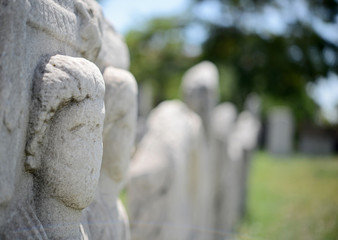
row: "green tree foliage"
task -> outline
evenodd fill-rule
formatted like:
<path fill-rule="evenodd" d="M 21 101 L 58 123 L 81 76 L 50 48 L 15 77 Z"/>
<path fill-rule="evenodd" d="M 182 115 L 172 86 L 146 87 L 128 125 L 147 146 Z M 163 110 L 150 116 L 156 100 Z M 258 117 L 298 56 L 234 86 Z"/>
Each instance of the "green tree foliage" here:
<path fill-rule="evenodd" d="M 168 99 L 178 97 L 178 87 L 180 83 L 182 74 L 186 69 L 196 62 L 195 58 L 188 57 L 184 52 L 185 45 L 182 33 L 185 26 L 185 22 L 178 18 L 158 18 L 150 21 L 140 30 L 132 30 L 127 34 L 126 39 L 131 55 L 131 64 L 130 69 L 138 81 L 151 83 L 154 87 L 155 103 Z"/>
<path fill-rule="evenodd" d="M 337 47 L 338 43 L 334 44 L 323 38 L 309 23 L 298 20 L 289 24 L 284 34 L 260 33 L 243 28 L 240 24 L 232 24 L 224 26 L 221 21 L 206 22 L 209 29 L 209 35 L 203 46 L 203 54 L 202 58 L 209 59 L 221 67 L 226 66 L 232 67 L 236 78 L 234 89 L 228 97 L 239 105 L 243 102 L 246 95 L 253 90 L 263 97 L 265 108 L 275 104 L 285 104 L 291 106 L 299 120 L 311 117 L 315 114 L 316 106 L 306 92 L 306 83 L 316 80 L 320 76 L 326 76 L 329 71 L 337 71 L 338 62 Z M 273 3 L 275 1 L 253 0 L 241 1 L 237 0 L 227 1 L 219 0 L 223 15 L 230 9 L 232 18 L 235 23 L 240 22 L 242 17 L 247 13 L 259 14 L 263 8 L 269 5 L 276 7 Z M 333 23 L 337 14 L 337 1 L 309 1 L 312 3 L 309 7 L 313 15 L 309 17 L 322 21 L 326 24 Z M 206 0 L 196 0 L 197 4 Z"/>
<path fill-rule="evenodd" d="M 338 60 L 338 44 L 323 37 L 319 30 L 314 26 L 314 22 L 319 22 L 326 26 L 334 24 L 337 18 L 338 7 L 337 1 L 331 0 L 321 0 L 307 1 L 308 13 L 312 13 L 305 19 L 295 19 L 287 23 L 285 32 L 263 31 L 258 31 L 245 26 L 245 16 L 249 14 L 259 16 L 267 6 L 282 11 L 281 1 L 253 0 L 194 0 L 189 10 L 190 14 L 201 4 L 208 2 L 218 2 L 219 6 L 217 13 L 209 19 L 203 18 L 197 14 L 153 19 L 143 26 L 129 32 L 126 38 L 131 54 L 131 70 L 140 82 L 149 82 L 154 85 L 156 102 L 169 98 L 178 97 L 178 90 L 183 72 L 199 61 L 206 60 L 213 61 L 219 67 L 221 79 L 221 100 L 235 102 L 240 109 L 247 94 L 253 91 L 262 96 L 265 110 L 271 105 L 282 104 L 291 106 L 298 120 L 308 119 L 314 116 L 317 107 L 306 91 L 306 83 L 314 81 L 320 76 L 326 76 L 329 71 L 337 72 Z M 201 47 L 203 52 L 197 57 L 190 57 L 185 36 L 186 30 L 193 24 L 198 25 L 207 31 L 207 37 Z M 228 23 L 225 22 L 225 15 L 233 20 Z"/>

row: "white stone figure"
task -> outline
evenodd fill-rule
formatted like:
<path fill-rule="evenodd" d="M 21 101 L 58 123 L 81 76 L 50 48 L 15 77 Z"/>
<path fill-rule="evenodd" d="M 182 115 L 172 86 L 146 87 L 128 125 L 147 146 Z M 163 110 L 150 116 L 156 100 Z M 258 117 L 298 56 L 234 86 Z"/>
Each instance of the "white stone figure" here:
<path fill-rule="evenodd" d="M 268 115 L 267 138 L 267 149 L 271 154 L 278 155 L 286 155 L 291 154 L 293 149 L 294 131 L 294 119 L 293 115 L 291 111 L 288 107 L 274 107 L 269 111 Z"/>
<path fill-rule="evenodd" d="M 129 51 L 127 46 L 123 39 L 108 22 L 107 20 L 102 17 L 102 29 L 103 33 L 102 40 L 102 46 L 96 62 L 95 62 L 102 71 L 107 67 L 112 66 L 123 69 L 128 69 L 130 64 Z"/>
<path fill-rule="evenodd" d="M 106 87 L 105 100 L 106 115 L 104 124 L 103 135 L 103 155 L 99 186 L 96 196 L 92 204 L 85 210 L 83 224 L 90 239 L 97 240 L 101 239 L 122 240 L 126 240 L 130 239 L 128 218 L 122 205 L 118 200 L 119 193 L 124 184 L 131 155 L 133 149 L 136 127 L 137 103 L 137 85 L 133 76 L 127 71 L 108 66 L 105 70 L 103 75 Z"/>
<path fill-rule="evenodd" d="M 1 1 L 0 14 L 0 111 L 0 212 L 0 228 L 9 219 L 21 200 L 27 198 L 31 193 L 32 176 L 24 171 L 25 148 L 31 98 L 32 81 L 35 68 L 40 61 L 42 56 L 59 54 L 87 58 L 91 61 L 95 61 L 100 49 L 101 41 L 101 31 L 90 6 L 95 0 L 88 1 L 80 0 L 69 1 L 41 0 L 16 0 L 14 1 Z"/>
<path fill-rule="evenodd" d="M 253 153 L 256 148 L 258 141 L 258 136 L 261 128 L 261 124 L 258 118 L 249 111 L 243 111 L 239 116 L 237 125 L 239 137 L 241 140 L 244 152 L 243 151 L 244 156 L 241 162 L 240 177 L 240 183 L 239 210 L 240 218 L 244 217 L 246 212 L 246 208 L 248 188 L 248 180 L 250 172 L 251 161 Z"/>
<path fill-rule="evenodd" d="M 248 181 L 250 173 L 252 157 L 257 146 L 260 132 L 261 128 L 260 116 L 261 112 L 261 100 L 258 94 L 254 93 L 250 93 L 247 97 L 244 104 L 245 106 L 245 111 L 241 115 L 239 119 L 240 128 L 241 128 L 244 135 L 243 137 L 244 149 L 244 158 L 242 163 L 241 178 L 240 183 L 241 181 L 240 191 L 241 189 L 240 198 L 240 215 L 242 219 L 245 215 L 247 210 Z"/>
<path fill-rule="evenodd" d="M 207 148 L 206 157 L 209 163 L 205 165 L 203 172 L 199 177 L 203 183 L 200 187 L 202 192 L 202 196 L 206 205 L 198 210 L 205 220 L 204 227 L 209 229 L 209 230 L 213 228 L 213 223 L 214 219 L 213 214 L 213 205 L 215 194 L 215 186 L 214 179 L 211 177 L 214 175 L 213 171 L 216 167 L 213 162 L 214 157 L 211 145 L 211 124 L 212 112 L 218 102 L 219 96 L 219 76 L 217 67 L 212 63 L 208 61 L 204 61 L 192 67 L 184 74 L 182 82 L 181 89 L 183 100 L 192 111 L 196 112 L 201 117 L 206 137 L 206 146 Z M 204 190 L 202 185 L 204 185 Z"/>
<path fill-rule="evenodd" d="M 225 177 L 224 184 L 225 182 L 224 198 L 225 198 L 222 210 L 220 212 L 221 220 L 218 221 L 222 224 L 222 229 L 229 233 L 232 233 L 238 225 L 242 215 L 243 191 L 247 191 L 246 187 L 249 165 L 249 161 L 248 154 L 256 148 L 258 134 L 260 127 L 260 123 L 252 114 L 246 111 L 240 113 L 236 122 L 229 136 L 227 147 L 225 153 L 225 157 L 227 158 L 226 165 L 227 171 L 224 173 Z"/>
<path fill-rule="evenodd" d="M 102 133 L 104 117 L 104 84 L 102 76 L 99 70 L 93 63 L 81 58 L 76 58 L 60 55 L 46 57 L 39 65 L 34 74 L 32 100 L 26 149 L 25 170 L 33 175 L 33 194 L 25 199 L 21 199 L 5 226 L 1 231 L 1 239 L 85 239 L 85 235 L 80 224 L 82 210 L 90 204 L 94 196 L 99 177 L 102 155 Z"/>
<path fill-rule="evenodd" d="M 113 27 L 105 18 L 100 5 L 95 0 L 75 0 L 75 7 L 80 18 L 79 28 L 80 42 L 79 49 L 83 49 L 82 56 L 94 62 L 100 69 L 102 73 L 106 67 L 113 66 L 117 68 L 128 69 L 130 62 L 128 48 L 122 37 L 117 33 Z"/>
<path fill-rule="evenodd" d="M 213 112 L 212 119 L 212 151 L 215 157 L 212 171 L 213 183 L 215 186 L 215 197 L 213 205 L 213 219 L 214 217 L 213 228 L 218 231 L 224 232 L 225 236 L 229 235 L 229 230 L 226 226 L 227 224 L 224 219 L 226 217 L 223 215 L 229 215 L 225 211 L 229 211 L 225 205 L 228 203 L 228 193 L 229 185 L 234 183 L 232 179 L 231 181 L 231 176 L 234 172 L 228 167 L 231 166 L 230 160 L 227 153 L 227 149 L 230 141 L 234 141 L 228 137 L 232 132 L 236 122 L 237 116 L 237 110 L 233 103 L 222 103 L 215 108 Z"/>
<path fill-rule="evenodd" d="M 112 66 L 117 68 L 128 69 L 130 61 L 129 58 L 129 51 L 127 46 L 122 37 L 118 34 L 110 23 L 106 20 L 104 16 L 100 5 L 96 1 L 92 0 L 83 0 L 77 3 L 79 11 L 83 17 L 84 21 L 88 19 L 82 28 L 81 27 L 82 31 L 80 32 L 82 39 L 87 40 L 85 41 L 86 47 L 83 49 L 94 48 L 96 45 L 95 49 L 97 50 L 95 58 L 95 63 L 100 69 L 102 73 L 106 67 Z M 99 42 L 101 44 L 97 46 Z"/>
<path fill-rule="evenodd" d="M 207 137 L 209 137 L 211 117 L 212 112 L 218 101 L 219 97 L 219 76 L 217 68 L 214 64 L 208 61 L 204 61 L 196 65 L 191 68 L 184 74 L 181 88 L 183 100 L 187 105 L 191 109 L 197 113 L 201 117 L 206 133 Z"/>
<path fill-rule="evenodd" d="M 75 8 L 78 15 L 80 28 L 79 29 L 79 34 L 80 38 L 79 43 L 79 47 L 82 51 L 81 50 L 81 55 L 87 59 L 92 61 L 96 61 L 102 45 L 102 41 L 101 43 L 103 32 L 102 26 L 102 16 L 101 9 L 97 2 L 92 0 L 75 0 L 74 3 Z"/>
<path fill-rule="evenodd" d="M 197 209 L 204 207 L 200 193 L 201 173 L 204 167 L 203 158 L 205 143 L 200 118 L 178 100 L 163 102 L 151 112 L 148 121 L 148 132 L 141 141 L 133 159 L 130 171 L 130 180 L 127 187 L 128 199 L 128 208 L 130 216 L 132 240 L 142 240 L 155 239 L 159 240 L 186 239 L 196 239 L 204 234 L 203 227 L 199 224 L 203 217 Z"/>

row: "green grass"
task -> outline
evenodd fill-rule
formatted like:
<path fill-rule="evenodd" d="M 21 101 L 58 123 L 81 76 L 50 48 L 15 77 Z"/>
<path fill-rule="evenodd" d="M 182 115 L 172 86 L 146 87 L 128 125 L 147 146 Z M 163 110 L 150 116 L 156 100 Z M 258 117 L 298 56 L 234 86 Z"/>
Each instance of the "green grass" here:
<path fill-rule="evenodd" d="M 338 239 L 338 157 L 319 157 L 313 158 L 297 155 L 287 158 L 276 158 L 264 153 L 257 153 L 252 164 L 249 186 L 248 214 L 240 228 L 238 239 L 243 240 L 336 240 Z"/>

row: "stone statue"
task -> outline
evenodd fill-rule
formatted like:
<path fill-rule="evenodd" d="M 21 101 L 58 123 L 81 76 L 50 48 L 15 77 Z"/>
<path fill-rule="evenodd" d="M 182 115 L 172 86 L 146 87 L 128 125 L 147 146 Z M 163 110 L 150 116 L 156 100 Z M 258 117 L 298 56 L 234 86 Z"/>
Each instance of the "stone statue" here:
<path fill-rule="evenodd" d="M 212 137 L 211 125 L 212 119 L 212 113 L 219 99 L 219 76 L 217 67 L 212 62 L 204 61 L 187 70 L 183 77 L 181 89 L 183 100 L 189 108 L 199 115 L 202 120 L 203 126 L 205 133 L 205 137 L 207 163 L 203 168 L 203 173 L 199 176 L 201 179 L 200 184 L 200 188 L 202 192 L 201 196 L 205 198 L 205 207 L 197 209 L 203 217 L 204 221 L 203 227 L 209 229 L 213 228 L 213 205 L 215 193 L 214 169 L 217 168 L 213 160 L 214 160 L 211 143 Z"/>
<path fill-rule="evenodd" d="M 29 120 L 32 83 L 35 68 L 39 63 L 42 56 L 59 54 L 77 57 L 84 57 L 91 61 L 95 61 L 101 48 L 101 39 L 102 35 L 100 25 L 93 13 L 92 4 L 96 4 L 96 0 L 77 0 L 71 1 L 49 0 L 16 0 L 14 1 L 0 1 L 0 111 L 0 212 L 0 228 L 10 218 L 13 211 L 17 207 L 17 203 L 28 196 L 31 190 L 31 180 L 32 176 L 25 171 L 24 167 L 26 138 Z"/>
<path fill-rule="evenodd" d="M 33 88 L 28 131 L 28 140 L 26 146 L 26 158 L 24 167 L 27 173 L 33 176 L 32 193 L 19 201 L 7 223 L 1 231 L 1 239 L 85 239 L 85 234 L 80 224 L 82 210 L 90 204 L 94 196 L 99 177 L 102 155 L 102 133 L 104 117 L 104 104 L 103 100 L 105 88 L 101 73 L 94 64 L 84 59 L 60 55 L 44 58 L 36 69 L 33 81 Z"/>
<path fill-rule="evenodd" d="M 198 64 L 187 70 L 183 77 L 181 89 L 182 93 L 183 100 L 187 105 L 191 109 L 195 112 L 201 117 L 206 134 L 208 138 L 210 134 L 210 128 L 211 118 L 212 112 L 218 101 L 219 95 L 219 81 L 218 70 L 216 66 L 212 63 L 208 61 L 205 61 Z"/>
<path fill-rule="evenodd" d="M 205 146 L 202 124 L 200 118 L 183 103 L 177 100 L 163 102 L 151 112 L 147 122 L 148 130 L 146 134 L 139 144 L 138 148 L 134 155 L 130 170 L 130 180 L 127 187 L 128 199 L 128 208 L 130 216 L 132 240 L 139 240 L 158 239 L 162 240 L 179 239 L 185 240 L 190 239 L 196 239 L 202 235 L 201 239 L 210 239 L 209 235 L 204 237 L 203 232 L 198 230 L 205 228 L 200 221 L 204 218 L 200 214 L 199 208 L 204 208 L 200 190 L 202 170 L 204 166 L 203 150 Z"/>
<path fill-rule="evenodd" d="M 224 158 L 226 161 L 226 173 L 224 191 L 224 201 L 223 208 L 220 212 L 221 219 L 219 223 L 223 224 L 223 228 L 227 231 L 233 232 L 241 219 L 243 215 L 245 201 L 246 197 L 248 176 L 250 167 L 251 153 L 255 149 L 257 142 L 257 138 L 260 127 L 260 123 L 253 114 L 248 111 L 244 111 L 239 114 L 228 138 L 228 143 L 225 149 Z"/>
<path fill-rule="evenodd" d="M 229 187 L 231 191 L 234 184 L 232 177 L 233 173 L 233 169 L 229 168 L 232 166 L 227 155 L 227 149 L 230 141 L 229 136 L 234 128 L 237 116 L 237 110 L 234 104 L 227 102 L 218 105 L 213 111 L 212 118 L 212 149 L 215 159 L 214 158 L 215 163 L 213 171 L 213 184 L 215 187 L 215 197 L 213 207 L 213 212 L 214 222 L 213 229 L 222 230 L 227 235 L 229 231 L 226 220 L 230 214 L 228 204 L 229 206 Z"/>
<path fill-rule="evenodd" d="M 105 101 L 106 113 L 103 132 L 103 155 L 99 186 L 95 199 L 91 205 L 84 211 L 83 224 L 90 239 L 101 239 L 124 240 L 130 239 L 128 218 L 122 205 L 117 199 L 120 191 L 126 179 L 126 175 L 134 143 L 136 123 L 137 105 L 137 85 L 133 76 L 127 71 L 108 66 L 103 73 L 106 87 Z"/>

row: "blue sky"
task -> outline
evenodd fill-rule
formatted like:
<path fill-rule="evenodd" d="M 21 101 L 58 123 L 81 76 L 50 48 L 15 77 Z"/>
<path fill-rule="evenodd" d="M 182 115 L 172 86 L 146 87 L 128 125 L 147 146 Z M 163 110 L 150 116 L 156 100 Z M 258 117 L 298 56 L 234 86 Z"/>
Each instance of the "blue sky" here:
<path fill-rule="evenodd" d="M 136 27 L 136 24 L 143 22 L 147 19 L 158 16 L 166 16 L 176 14 L 185 10 L 189 3 L 189 0 L 169 0 L 165 1 L 151 0 L 103 0 L 101 4 L 105 15 L 108 20 L 112 23 L 117 31 L 123 35 L 132 27 Z"/>

